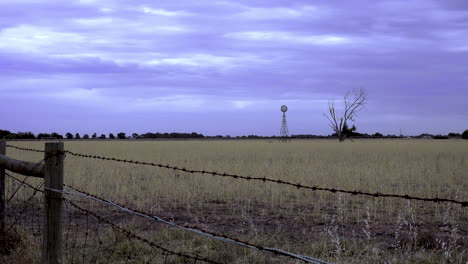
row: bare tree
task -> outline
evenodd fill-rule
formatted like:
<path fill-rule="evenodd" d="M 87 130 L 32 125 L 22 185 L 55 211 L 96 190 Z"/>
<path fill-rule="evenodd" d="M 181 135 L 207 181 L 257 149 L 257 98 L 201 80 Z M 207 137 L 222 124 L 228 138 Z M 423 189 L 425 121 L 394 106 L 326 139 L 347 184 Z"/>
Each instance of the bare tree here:
<path fill-rule="evenodd" d="M 323 114 L 329 121 L 329 125 L 338 136 L 340 143 L 346 139 L 346 134 L 343 130 L 348 128 L 347 121 L 354 121 L 355 117 L 356 117 L 358 112 L 362 110 L 367 102 L 367 91 L 363 88 L 357 88 L 352 90 L 352 97 L 348 91 L 344 97 L 344 111 L 341 115 L 336 113 L 334 101 L 329 101 L 328 114 Z"/>

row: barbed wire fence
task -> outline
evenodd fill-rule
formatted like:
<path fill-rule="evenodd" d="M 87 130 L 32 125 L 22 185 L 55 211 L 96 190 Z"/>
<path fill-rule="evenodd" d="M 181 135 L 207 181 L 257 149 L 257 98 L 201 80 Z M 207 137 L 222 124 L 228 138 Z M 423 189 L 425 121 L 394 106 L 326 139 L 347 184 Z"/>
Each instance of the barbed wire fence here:
<path fill-rule="evenodd" d="M 41 189 L 43 184 L 41 183 L 35 185 L 28 183 L 28 177 L 21 179 L 11 175 L 8 173 L 4 174 L 12 181 L 7 185 L 7 190 L 6 205 L 8 209 L 6 212 L 6 219 L 3 234 L 0 234 L 1 238 L 5 241 L 1 241 L 0 253 L 4 255 L 10 254 L 18 244 L 20 240 L 20 238 L 25 236 L 25 234 L 29 234 L 29 239 L 36 244 L 40 244 L 42 231 L 42 206 L 43 202 L 41 193 L 44 193 Z"/>
<path fill-rule="evenodd" d="M 328 262 L 312 257 L 294 253 L 275 248 L 263 246 L 191 225 L 178 224 L 143 211 L 106 199 L 69 185 L 64 184 L 65 190 L 46 188 L 40 183 L 35 186 L 28 182 L 28 176 L 22 180 L 7 172 L 8 177 L 12 179 L 9 202 L 19 193 L 29 193 L 21 198 L 24 212 L 29 204 L 41 204 L 41 202 L 30 202 L 34 199 L 41 199 L 37 194 L 42 193 L 46 190 L 63 194 L 66 206 L 66 213 L 64 217 L 64 247 L 65 259 L 70 263 L 111 263 L 119 261 L 127 263 L 134 261 L 138 263 L 190 263 L 188 262 L 222 263 L 197 254 L 170 249 L 170 245 L 158 244 L 144 235 L 140 235 L 134 230 L 125 227 L 125 220 L 119 225 L 116 220 L 129 216 L 146 219 L 152 222 L 156 222 L 229 244 L 289 258 L 306 263 L 316 263 L 323 264 Z M 65 150 L 54 155 L 70 155 L 82 158 L 110 161 L 163 168 L 195 174 L 205 174 L 242 180 L 277 184 L 312 191 L 321 191 L 373 197 L 394 198 L 427 202 L 456 204 L 464 207 L 468 205 L 468 201 L 461 201 L 453 199 L 436 197 L 430 198 L 407 195 L 341 189 L 316 186 L 309 186 L 278 179 L 272 179 L 264 177 L 256 177 L 211 171 L 189 169 L 171 165 L 84 154 Z M 29 222 L 31 227 L 25 229 L 39 237 L 42 230 L 40 222 L 41 218 L 39 205 L 31 209 L 31 213 L 25 213 L 19 209 L 15 209 L 17 218 L 12 221 L 12 226 Z M 7 145 L 8 147 L 24 151 L 43 153 L 46 151 Z M 99 212 L 102 207 L 91 206 L 91 201 L 111 208 L 106 212 Z M 23 221 L 18 219 L 24 214 Z"/>
<path fill-rule="evenodd" d="M 172 165 L 149 162 L 121 159 L 113 157 L 106 157 L 102 156 L 77 153 L 67 150 L 63 152 L 73 156 L 90 159 L 94 159 L 108 161 L 112 161 L 124 163 L 149 166 L 163 168 L 194 174 L 206 174 L 214 176 L 226 177 L 249 181 L 260 181 L 266 183 L 274 183 L 294 187 L 298 189 L 306 189 L 312 191 L 323 191 L 333 193 L 343 193 L 348 194 L 374 197 L 395 198 L 400 198 L 408 200 L 413 200 L 439 203 L 444 202 L 458 204 L 464 207 L 468 206 L 468 201 L 459 201 L 454 199 L 434 197 L 428 198 L 415 196 L 407 194 L 394 194 L 375 192 L 368 192 L 357 190 L 350 190 L 335 188 L 331 188 L 319 186 L 310 186 L 291 182 L 280 179 L 273 179 L 265 177 L 256 177 L 236 174 L 216 172 L 217 171 L 197 170 L 189 169 Z M 6 146 L 21 150 L 36 152 L 44 152 L 40 150 L 28 148 L 22 148 L 10 145 Z"/>
<path fill-rule="evenodd" d="M 86 205 L 79 205 L 77 201 L 73 201 L 69 199 L 65 199 L 66 203 L 66 214 L 64 218 L 65 225 L 64 232 L 64 250 L 67 263 L 112 263 L 121 261 L 130 262 L 133 260 L 137 260 L 142 263 L 161 263 L 161 259 L 157 259 L 159 253 L 159 257 L 163 256 L 166 264 L 170 256 L 191 261 L 198 261 L 206 263 L 221 263 L 199 255 L 182 252 L 178 252 L 157 244 L 131 230 L 120 226 L 100 215 L 85 208 Z M 22 209 L 12 209 L 21 213 L 12 213 L 13 219 L 9 229 L 10 230 L 17 225 L 21 225 L 22 230 L 35 236 L 40 238 L 42 217 L 38 214 L 34 215 L 34 211 L 39 211 L 40 206 L 29 211 L 32 197 L 38 198 L 38 194 L 44 194 L 44 190 L 39 186 L 34 186 L 16 177 L 9 173 L 5 175 L 17 183 L 19 188 L 29 189 L 33 194 L 27 198 L 22 199 Z M 140 242 L 138 253 L 136 246 L 126 247 L 129 245 L 133 245 Z"/>

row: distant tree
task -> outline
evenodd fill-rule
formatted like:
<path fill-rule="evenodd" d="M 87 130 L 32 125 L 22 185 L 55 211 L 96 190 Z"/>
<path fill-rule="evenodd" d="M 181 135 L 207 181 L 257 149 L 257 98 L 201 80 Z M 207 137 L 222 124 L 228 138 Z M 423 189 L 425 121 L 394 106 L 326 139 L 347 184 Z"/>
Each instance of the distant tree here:
<path fill-rule="evenodd" d="M 115 137 L 111 132 L 109 135 L 109 139 L 115 139 Z"/>
<path fill-rule="evenodd" d="M 46 138 L 47 137 L 51 137 L 51 135 L 47 133 L 39 133 L 37 136 L 38 139 Z"/>
<path fill-rule="evenodd" d="M 88 134 L 84 134 L 83 137 L 85 139 L 89 139 L 89 135 Z"/>
<path fill-rule="evenodd" d="M 36 138 L 34 134 L 31 132 L 19 132 L 15 134 L 16 139 L 34 139 Z"/>
<path fill-rule="evenodd" d="M 63 136 L 57 133 L 58 132 L 54 132 L 50 134 L 46 133 L 40 133 L 37 135 L 37 139 L 48 138 L 52 138 L 63 139 Z"/>
<path fill-rule="evenodd" d="M 122 132 L 121 132 L 117 134 L 117 137 L 120 139 L 125 139 L 126 138 L 126 134 Z"/>
<path fill-rule="evenodd" d="M 97 134 L 95 133 L 93 133 L 92 138 L 95 139 L 97 138 Z"/>
<path fill-rule="evenodd" d="M 468 130 L 465 130 L 462 134 L 462 136 L 461 134 L 462 139 L 468 139 Z"/>
<path fill-rule="evenodd" d="M 136 133 L 133 133 L 132 136 L 133 139 L 136 139 L 140 136 Z"/>
<path fill-rule="evenodd" d="M 81 138 L 79 133 L 76 133 L 75 135 L 75 139 L 80 139 Z"/>
<path fill-rule="evenodd" d="M 58 132 L 54 132 L 49 136 L 59 139 L 63 139 L 63 136 L 57 133 Z"/>
<path fill-rule="evenodd" d="M 11 131 L 5 130 L 0 130 L 0 139 L 2 139 L 6 136 L 13 133 L 9 132 Z"/>
<path fill-rule="evenodd" d="M 156 134 L 150 132 L 146 132 L 148 133 L 142 134 L 139 136 L 142 138 L 156 138 Z"/>
<path fill-rule="evenodd" d="M 195 138 L 202 138 L 205 136 L 203 134 L 195 133 L 197 132 L 192 132 L 190 135 L 190 137 Z"/>
<path fill-rule="evenodd" d="M 427 139 L 435 137 L 431 134 L 425 133 L 423 133 L 418 136 L 416 137 L 419 138 L 427 138 Z"/>
<path fill-rule="evenodd" d="M 14 133 L 12 133 L 7 135 L 3 138 L 6 139 L 17 139 L 17 135 Z"/>
<path fill-rule="evenodd" d="M 344 111 L 341 116 L 338 116 L 335 109 L 335 105 L 333 101 L 329 102 L 328 110 L 328 114 L 322 114 L 329 120 L 329 125 L 332 129 L 337 135 L 340 142 L 344 141 L 347 136 L 343 129 L 348 127 L 347 125 L 348 121 L 355 121 L 355 118 L 358 112 L 362 110 L 367 102 L 367 91 L 363 88 L 358 89 L 353 89 L 353 98 L 350 98 L 348 91 L 344 97 Z"/>
<path fill-rule="evenodd" d="M 102 139 L 106 139 L 106 138 L 105 134 L 100 134 L 102 135 L 98 138 Z"/>
<path fill-rule="evenodd" d="M 454 133 L 452 132 L 447 135 L 450 137 L 461 137 L 461 134 L 459 133 Z"/>
<path fill-rule="evenodd" d="M 73 135 L 72 134 L 68 132 L 67 134 L 66 132 L 66 138 L 69 139 L 73 139 Z"/>
<path fill-rule="evenodd" d="M 376 132 L 376 133 L 372 135 L 375 137 L 383 137 L 383 134 L 382 134 L 378 132 Z"/>

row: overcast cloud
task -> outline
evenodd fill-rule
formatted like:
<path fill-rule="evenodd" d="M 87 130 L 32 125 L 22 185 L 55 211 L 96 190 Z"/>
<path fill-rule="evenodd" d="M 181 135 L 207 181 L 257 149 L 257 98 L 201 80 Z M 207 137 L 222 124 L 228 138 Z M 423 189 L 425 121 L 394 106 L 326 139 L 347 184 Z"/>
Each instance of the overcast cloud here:
<path fill-rule="evenodd" d="M 332 134 L 323 115 L 330 99 L 340 100 L 347 91 L 357 87 L 365 87 L 369 95 L 369 104 L 356 120 L 357 131 L 371 133 L 398 134 L 400 127 L 406 134 L 462 132 L 468 125 L 468 0 L 313 1 L 246 1 L 151 1 L 83 0 L 67 1 L 1 0 L 0 8 L 0 128 L 14 131 L 102 133 L 117 132 L 198 132 L 210 135 L 222 134 L 239 135 L 247 134 L 278 135 L 281 122 L 280 106 L 287 103 L 289 127 L 292 134 Z"/>

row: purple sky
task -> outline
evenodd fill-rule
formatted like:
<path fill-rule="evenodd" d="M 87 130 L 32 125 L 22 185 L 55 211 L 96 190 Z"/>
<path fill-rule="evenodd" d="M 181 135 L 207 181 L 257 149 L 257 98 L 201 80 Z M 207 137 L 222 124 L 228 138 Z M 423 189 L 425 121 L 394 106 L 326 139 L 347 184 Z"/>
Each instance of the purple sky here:
<path fill-rule="evenodd" d="M 338 105 L 346 91 L 359 87 L 367 88 L 369 98 L 368 106 L 357 118 L 355 124 L 360 132 L 391 134 L 408 134 L 461 132 L 468 128 L 468 0 L 401 0 L 375 1 L 371 0 L 333 1 L 246 0 L 242 1 L 144 0 L 121 1 L 113 0 L 0 0 L 0 128 L 13 131 L 101 133 L 134 132 L 198 132 L 208 135 L 278 135 L 281 124 L 280 105 L 287 104 L 290 134 L 332 134 L 323 114 L 327 109 L 328 100 L 335 99 Z"/>

